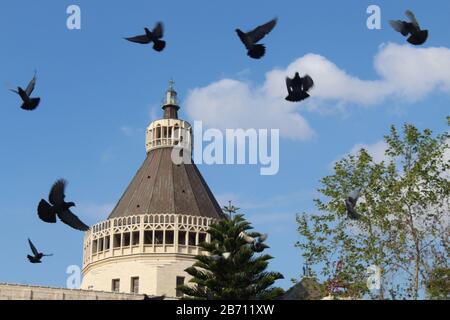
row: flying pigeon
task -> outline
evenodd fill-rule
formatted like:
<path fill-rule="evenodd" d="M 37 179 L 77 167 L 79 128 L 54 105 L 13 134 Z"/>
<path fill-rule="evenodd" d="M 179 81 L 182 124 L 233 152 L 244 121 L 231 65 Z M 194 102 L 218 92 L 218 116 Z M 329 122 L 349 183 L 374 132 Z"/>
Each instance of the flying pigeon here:
<path fill-rule="evenodd" d="M 241 232 L 239 236 L 242 239 L 248 244 L 250 245 L 251 249 L 255 252 L 260 253 L 264 251 L 265 249 L 270 248 L 270 247 L 263 243 L 267 240 L 268 236 L 267 234 L 259 234 L 258 237 L 252 237 L 245 233 L 246 232 Z"/>
<path fill-rule="evenodd" d="M 356 212 L 355 208 L 357 204 L 357 202 L 360 196 L 360 192 L 359 190 L 355 190 L 350 193 L 348 197 L 345 201 L 345 204 L 347 212 L 349 219 L 354 220 L 358 220 L 362 217 L 361 216 L 360 214 Z"/>
<path fill-rule="evenodd" d="M 143 28 L 145 29 L 145 33 L 144 35 L 134 36 L 136 37 L 124 38 L 127 40 L 131 42 L 142 44 L 148 44 L 152 42 L 153 42 L 153 49 L 158 52 L 159 52 L 163 51 L 166 46 L 166 42 L 162 40 L 164 33 L 163 25 L 162 22 L 158 22 L 153 30 L 154 31 L 151 31 L 147 28 Z"/>
<path fill-rule="evenodd" d="M 420 26 L 413 12 L 408 9 L 404 14 L 409 18 L 410 22 L 399 20 L 390 20 L 390 24 L 394 30 L 400 33 L 405 37 L 409 35 L 408 42 L 414 45 L 421 45 L 425 43 L 428 37 L 428 30 L 421 30 Z"/>
<path fill-rule="evenodd" d="M 29 83 L 26 89 L 24 90 L 20 87 L 17 88 L 17 90 L 11 89 L 11 91 L 19 95 L 24 103 L 20 107 L 24 110 L 30 111 L 35 110 L 38 106 L 40 102 L 40 98 L 32 98 L 30 97 L 35 88 L 37 78 L 36 75 L 36 71 L 32 79 Z"/>
<path fill-rule="evenodd" d="M 249 32 L 245 33 L 239 29 L 235 29 L 240 39 L 245 46 L 248 51 L 248 56 L 255 59 L 260 59 L 265 55 L 266 49 L 263 44 L 256 44 L 261 40 L 268 34 L 273 30 L 277 23 L 277 19 L 274 19 L 269 22 L 263 25 L 259 26 L 253 30 Z"/>
<path fill-rule="evenodd" d="M 44 257 L 48 257 L 53 256 L 52 254 L 48 255 L 44 254 L 39 252 L 31 241 L 32 240 L 28 239 L 29 244 L 31 249 L 33 253 L 33 256 L 28 255 L 27 257 L 31 264 L 37 264 L 42 263 L 41 259 Z"/>
<path fill-rule="evenodd" d="M 292 79 L 288 77 L 286 79 L 286 84 L 288 92 L 288 96 L 286 97 L 286 101 L 297 102 L 307 99 L 311 96 L 307 92 L 314 87 L 314 83 L 313 79 L 308 75 L 303 76 L 305 77 L 301 77 L 297 71 L 295 75 Z"/>
<path fill-rule="evenodd" d="M 75 203 L 71 202 L 65 202 L 65 188 L 67 184 L 66 180 L 61 179 L 56 182 L 52 187 L 49 195 L 49 199 L 50 205 L 46 200 L 41 200 L 38 207 L 38 214 L 41 220 L 48 223 L 56 223 L 56 216 L 58 216 L 61 221 L 71 227 L 77 230 L 84 231 L 89 230 L 89 227 L 85 224 L 75 215 L 70 211 L 70 207 L 75 207 Z"/>

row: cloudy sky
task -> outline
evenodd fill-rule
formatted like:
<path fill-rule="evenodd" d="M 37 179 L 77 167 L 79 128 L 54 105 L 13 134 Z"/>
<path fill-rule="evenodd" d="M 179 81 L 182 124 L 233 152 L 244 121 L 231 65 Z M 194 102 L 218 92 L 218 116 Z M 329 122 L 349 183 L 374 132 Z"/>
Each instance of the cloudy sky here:
<path fill-rule="evenodd" d="M 298 240 L 294 214 L 314 211 L 313 201 L 321 177 L 331 173 L 333 161 L 364 146 L 379 160 L 383 159 L 383 138 L 392 123 L 399 126 L 407 122 L 439 132 L 445 131 L 450 99 L 450 39 L 448 35 L 449 1 L 433 1 L 433 5 L 415 1 L 304 1 L 229 1 L 218 3 L 211 1 L 57 1 L 31 1 L 17 0 L 0 2 L 0 84 L 0 196 L 2 258 L 0 266 L 0 282 L 24 283 L 65 286 L 67 266 L 81 264 L 83 235 L 60 225 L 41 224 L 36 215 L 36 206 L 55 179 L 63 177 L 69 180 L 68 197 L 77 203 L 76 213 L 89 224 L 104 220 L 145 158 L 144 135 L 146 126 L 161 115 L 160 105 L 169 79 L 174 78 L 181 100 L 181 116 L 191 122 L 202 119 L 205 127 L 223 129 L 232 128 L 281 129 L 280 170 L 276 176 L 260 176 L 259 166 L 241 166 L 231 165 L 199 166 L 219 202 L 234 201 L 254 224 L 257 229 L 270 234 L 269 242 L 274 259 L 271 268 L 282 272 L 287 279 L 278 283 L 286 288 L 291 278 L 299 277 L 302 265 L 300 254 L 293 244 Z M 263 41 L 267 46 L 267 56 L 259 61 L 249 59 L 234 31 L 237 27 L 247 30 L 274 17 L 279 17 L 278 27 Z M 414 11 L 422 25 L 430 30 L 430 37 L 425 46 L 415 49 L 389 27 L 387 20 L 401 18 L 406 8 Z M 311 75 L 316 83 L 311 99 L 301 104 L 285 103 L 284 77 L 297 71 Z M 122 37 L 139 34 L 145 26 L 152 27 L 159 19 L 166 23 L 168 47 L 163 54 L 157 54 L 147 47 L 127 43 Z M 36 68 L 38 72 L 37 94 L 43 98 L 39 111 L 28 113 L 20 111 L 18 97 L 6 90 L 17 85 L 25 86 Z M 56 254 L 39 267 L 26 262 L 28 251 L 27 237 L 31 237 L 41 250 Z M 71 31 L 66 28 L 66 8 L 72 4 L 80 5 L 82 14 L 82 30 Z M 370 30 L 366 28 L 367 8 L 372 3 L 381 7 L 382 30 Z"/>

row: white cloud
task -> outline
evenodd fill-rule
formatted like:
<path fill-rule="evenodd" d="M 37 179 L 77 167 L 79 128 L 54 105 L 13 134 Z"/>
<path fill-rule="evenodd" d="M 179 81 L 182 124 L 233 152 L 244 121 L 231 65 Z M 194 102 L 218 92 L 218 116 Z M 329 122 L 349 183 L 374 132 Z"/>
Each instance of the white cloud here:
<path fill-rule="evenodd" d="M 197 120 L 202 120 L 205 126 L 221 129 L 234 128 L 254 128 L 281 129 L 281 135 L 285 137 L 297 139 L 307 139 L 313 136 L 313 132 L 304 118 L 296 112 L 296 106 L 268 96 L 263 88 L 253 88 L 247 83 L 236 80 L 228 79 L 224 79 L 203 88 L 197 88 L 191 91 L 185 103 L 187 112 L 192 119 Z"/>
<path fill-rule="evenodd" d="M 334 168 L 337 162 L 344 158 L 348 155 L 352 155 L 357 156 L 361 149 L 365 149 L 371 156 L 373 160 L 373 162 L 377 163 L 381 163 L 383 161 L 386 163 L 392 159 L 385 153 L 388 147 L 387 143 L 382 140 L 372 144 L 358 143 L 354 145 L 348 153 L 340 156 L 330 163 L 330 169 Z"/>
<path fill-rule="evenodd" d="M 317 84 L 312 91 L 312 98 L 301 104 L 302 109 L 323 111 L 323 108 L 332 105 L 333 110 L 338 110 L 349 104 L 364 106 L 377 105 L 389 98 L 409 102 L 413 102 L 423 98 L 435 90 L 450 93 L 450 49 L 442 47 L 438 48 L 420 48 L 390 43 L 381 47 L 374 59 L 374 67 L 379 77 L 374 80 L 365 80 L 349 74 L 324 57 L 319 55 L 310 53 L 294 61 L 284 69 L 275 69 L 267 73 L 264 83 L 259 85 L 252 85 L 248 82 L 232 79 L 223 79 L 203 87 L 192 89 L 186 100 L 186 111 L 193 120 L 203 120 L 206 126 L 222 129 L 227 128 L 280 128 L 282 137 L 303 140 L 313 137 L 315 132 L 298 112 L 300 105 L 288 103 L 284 99 L 287 94 L 285 84 L 285 76 L 293 76 L 297 70 L 302 74 L 310 74 Z"/>

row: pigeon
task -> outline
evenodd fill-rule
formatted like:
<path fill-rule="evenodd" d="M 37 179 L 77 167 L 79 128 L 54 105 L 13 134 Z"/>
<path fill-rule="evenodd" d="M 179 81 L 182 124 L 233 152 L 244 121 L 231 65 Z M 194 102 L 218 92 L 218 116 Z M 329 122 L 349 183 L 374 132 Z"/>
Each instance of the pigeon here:
<path fill-rule="evenodd" d="M 255 252 L 260 253 L 264 251 L 266 249 L 270 248 L 270 247 L 263 243 L 267 240 L 268 236 L 267 234 L 259 234 L 257 238 L 249 236 L 249 235 L 244 232 L 241 232 L 239 236 L 242 239 L 248 244 L 250 245 L 251 249 Z"/>
<path fill-rule="evenodd" d="M 404 14 L 409 18 L 410 22 L 399 20 L 390 20 L 390 24 L 394 30 L 400 33 L 405 37 L 409 35 L 408 42 L 414 45 L 421 45 L 425 43 L 428 37 L 428 30 L 422 30 L 413 12 L 408 9 Z"/>
<path fill-rule="evenodd" d="M 274 19 L 269 22 L 263 25 L 259 26 L 253 30 L 249 32 L 245 33 L 239 29 L 235 29 L 240 39 L 245 46 L 248 51 L 248 56 L 254 59 L 258 59 L 262 58 L 265 54 L 266 50 L 265 46 L 262 44 L 256 44 L 261 40 L 268 34 L 273 30 L 277 23 L 277 19 Z"/>
<path fill-rule="evenodd" d="M 56 223 L 56 216 L 58 216 L 61 221 L 76 230 L 85 231 L 89 230 L 89 227 L 85 224 L 75 215 L 70 211 L 70 207 L 75 207 L 75 203 L 71 202 L 65 202 L 65 188 L 67 184 L 66 180 L 60 179 L 52 186 L 49 196 L 49 200 L 50 204 L 46 201 L 42 199 L 38 207 L 38 214 L 41 220 L 48 223 Z"/>
<path fill-rule="evenodd" d="M 19 95 L 24 103 L 20 107 L 24 110 L 30 111 L 35 110 L 38 106 L 40 102 L 40 98 L 32 98 L 30 97 L 35 88 L 36 82 L 37 81 L 36 72 L 35 73 L 32 79 L 25 90 L 20 87 L 17 88 L 17 90 L 11 89 L 11 91 Z"/>
<path fill-rule="evenodd" d="M 158 22 L 152 32 L 148 28 L 144 28 L 146 34 L 137 36 L 134 37 L 126 38 L 125 39 L 131 42 L 142 44 L 148 44 L 152 42 L 153 42 L 153 49 L 158 52 L 159 52 L 163 51 L 166 46 L 166 42 L 162 40 L 164 34 L 164 30 L 162 22 Z"/>
<path fill-rule="evenodd" d="M 345 204 L 347 212 L 349 219 L 354 220 L 358 220 L 362 217 L 361 216 L 360 214 L 356 212 L 355 208 L 357 204 L 357 202 L 360 196 L 360 192 L 359 190 L 355 190 L 350 193 L 350 194 L 346 200 L 345 199 Z"/>
<path fill-rule="evenodd" d="M 305 77 L 301 77 L 297 71 L 295 75 L 292 79 L 288 77 L 286 79 L 286 84 L 288 92 L 288 96 L 286 98 L 287 101 L 294 102 L 298 102 L 306 99 L 310 97 L 308 91 L 313 88 L 314 84 L 313 79 L 308 75 L 303 76 Z"/>
<path fill-rule="evenodd" d="M 27 257 L 31 264 L 38 264 L 43 262 L 41 261 L 43 257 L 47 257 L 54 256 L 51 254 L 47 255 L 39 252 L 34 245 L 30 239 L 28 239 L 29 244 L 31 249 L 33 253 L 33 256 L 28 255 Z"/>
<path fill-rule="evenodd" d="M 258 253 L 262 253 L 265 249 L 271 248 L 265 244 L 261 242 L 256 242 L 252 244 L 251 248 L 254 252 Z"/>

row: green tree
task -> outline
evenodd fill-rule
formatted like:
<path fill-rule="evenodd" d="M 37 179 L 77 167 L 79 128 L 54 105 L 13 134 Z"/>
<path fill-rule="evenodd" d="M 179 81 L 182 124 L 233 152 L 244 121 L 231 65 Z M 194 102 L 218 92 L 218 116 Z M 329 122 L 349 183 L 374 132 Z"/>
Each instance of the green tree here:
<path fill-rule="evenodd" d="M 273 258 L 266 254 L 256 255 L 251 246 L 239 235 L 243 232 L 252 237 L 258 237 L 262 234 L 249 232 L 252 228 L 249 222 L 242 215 L 226 217 L 209 227 L 209 232 L 212 241 L 200 244 L 203 253 L 197 257 L 194 265 L 185 271 L 192 276 L 191 284 L 178 287 L 188 299 L 209 300 L 268 300 L 277 298 L 283 294 L 283 290 L 272 286 L 275 281 L 284 278 L 280 273 L 266 271 L 269 261 Z"/>
<path fill-rule="evenodd" d="M 443 300 L 450 300 L 450 268 L 442 268 L 438 267 L 432 271 L 426 284 L 427 294 L 430 299 Z"/>
<path fill-rule="evenodd" d="M 374 265 L 379 267 L 382 273 L 380 290 L 375 295 L 379 298 L 407 298 L 416 299 L 424 295 L 426 282 L 436 263 L 448 269 L 449 239 L 449 196 L 450 190 L 449 175 L 450 169 L 448 132 L 435 136 L 428 128 L 421 133 L 414 125 L 406 124 L 403 129 L 403 135 L 399 134 L 395 127 L 392 127 L 389 135 L 384 138 L 387 144 L 386 156 L 389 160 L 376 164 L 364 148 L 356 155 L 350 155 L 336 163 L 334 173 L 322 179 L 322 187 L 318 190 L 323 196 L 314 201 L 319 213 L 311 214 L 305 213 L 297 216 L 298 228 L 302 240 L 296 244 L 302 251 L 303 259 L 313 267 L 313 274 L 324 279 L 334 279 L 336 261 L 344 262 L 343 268 L 339 273 L 339 279 L 346 284 L 346 290 L 340 294 L 354 297 L 373 296 L 366 284 L 368 267 Z M 358 188 L 362 189 L 362 196 L 356 210 L 364 216 L 360 220 L 352 221 L 347 218 L 344 200 L 351 191 Z"/>

